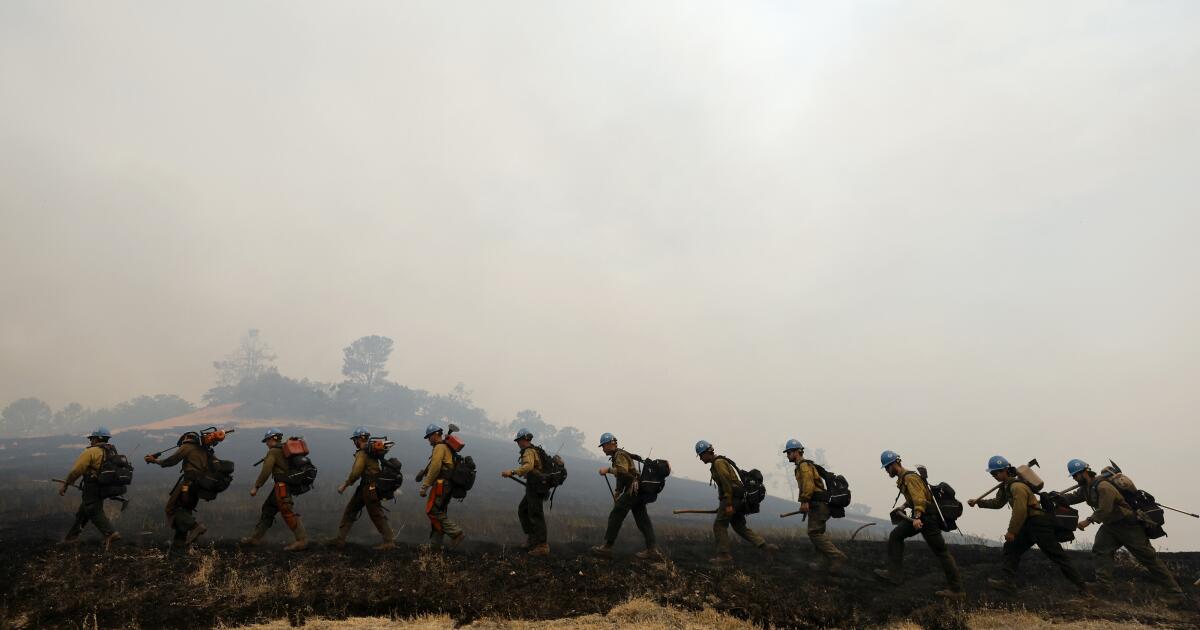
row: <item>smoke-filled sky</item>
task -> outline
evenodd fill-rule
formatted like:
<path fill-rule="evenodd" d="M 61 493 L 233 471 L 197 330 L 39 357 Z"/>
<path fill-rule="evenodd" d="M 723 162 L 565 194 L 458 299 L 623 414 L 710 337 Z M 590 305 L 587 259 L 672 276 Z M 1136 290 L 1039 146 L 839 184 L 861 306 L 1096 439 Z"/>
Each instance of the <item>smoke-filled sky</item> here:
<path fill-rule="evenodd" d="M 1181 2 L 582 3 L 55 2 L 11 0 L 0 4 L 0 402 L 26 396 L 101 407 L 143 393 L 177 393 L 193 401 L 213 383 L 212 366 L 250 326 L 262 329 L 286 375 L 338 381 L 342 348 L 359 335 L 380 334 L 396 339 L 391 378 L 414 387 L 446 392 L 461 380 L 496 420 L 529 406 L 594 438 L 610 430 L 631 450 L 671 458 L 679 474 L 704 479 L 691 444 L 704 437 L 743 465 L 775 471 L 785 439 L 797 436 L 853 481 L 856 498 L 885 513 L 895 492 L 876 462 L 889 447 L 973 497 L 992 483 L 982 469 L 990 454 L 1040 459 L 1052 486 L 1066 486 L 1066 459 L 1115 460 L 1165 502 L 1200 509 L 1194 482 L 1200 348 L 1200 212 L 1196 194 L 1200 148 L 1200 4 Z M 1171 517 L 1166 548 L 1200 548 L 1200 523 Z M 966 529 L 999 537 L 1007 513 L 970 514 Z"/>

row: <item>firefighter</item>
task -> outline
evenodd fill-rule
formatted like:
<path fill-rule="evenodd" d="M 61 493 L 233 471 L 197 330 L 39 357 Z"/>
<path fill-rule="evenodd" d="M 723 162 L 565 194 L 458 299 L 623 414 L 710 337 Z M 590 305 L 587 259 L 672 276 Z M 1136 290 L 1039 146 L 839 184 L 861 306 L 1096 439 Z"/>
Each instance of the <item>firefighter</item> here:
<path fill-rule="evenodd" d="M 98 475 L 107 453 L 110 449 L 108 444 L 112 434 L 107 427 L 100 426 L 89 435 L 89 446 L 82 451 L 71 470 L 62 482 L 58 493 L 62 497 L 77 478 L 81 480 L 82 499 L 73 524 L 62 543 L 67 544 L 75 543 L 86 524 L 90 521 L 99 530 L 106 549 L 121 538 L 119 533 L 112 526 L 103 509 L 103 498 L 100 493 Z"/>
<path fill-rule="evenodd" d="M 882 467 L 889 476 L 896 479 L 897 487 L 905 499 L 905 507 L 911 508 L 912 519 L 904 519 L 892 530 L 888 540 L 888 569 L 874 569 L 875 575 L 888 582 L 897 585 L 902 583 L 902 565 L 906 539 L 920 533 L 941 566 L 948 585 L 947 589 L 935 591 L 935 595 L 949 599 L 965 599 L 959 570 L 942 535 L 943 524 L 934 504 L 934 498 L 928 485 L 918 472 L 904 469 L 899 454 L 889 450 L 882 453 L 880 459 Z"/>
<path fill-rule="evenodd" d="M 1042 510 L 1039 498 L 1030 486 L 1019 478 L 1015 469 L 1004 456 L 996 455 L 989 459 L 986 470 L 994 479 L 1002 484 L 996 497 L 982 500 L 972 499 L 968 501 L 969 506 L 990 509 L 1001 509 L 1007 505 L 1013 511 L 1004 537 L 1002 570 L 1004 579 L 988 578 L 987 583 L 991 588 L 1010 593 L 1016 591 L 1015 580 L 1021 557 L 1027 551 L 1036 544 L 1045 556 L 1057 565 L 1062 573 L 1085 597 L 1089 595 L 1085 582 L 1071 560 L 1058 541 L 1054 530 L 1053 517 Z"/>
<path fill-rule="evenodd" d="M 1123 547 L 1150 573 L 1151 577 L 1162 589 L 1169 604 L 1180 605 L 1185 602 L 1184 592 L 1151 543 L 1141 522 L 1116 485 L 1109 479 L 1095 473 L 1087 463 L 1079 459 L 1073 459 L 1067 464 L 1068 474 L 1078 483 L 1078 488 L 1058 497 L 1068 505 L 1085 502 L 1094 510 L 1092 515 L 1080 521 L 1077 528 L 1082 531 L 1094 523 L 1100 525 L 1093 542 L 1092 549 L 1097 586 L 1110 591 L 1113 583 L 1114 554 Z"/>
<path fill-rule="evenodd" d="M 273 523 L 276 513 L 281 516 L 288 528 L 292 530 L 295 541 L 283 548 L 288 551 L 300 551 L 306 549 L 308 545 L 306 531 L 299 515 L 294 512 L 294 501 L 289 491 L 286 480 L 289 472 L 288 462 L 283 452 L 283 432 L 273 428 L 267 430 L 262 441 L 267 447 L 267 452 L 262 462 L 260 472 L 249 493 L 253 498 L 269 478 L 273 481 L 272 489 L 262 505 L 260 517 L 251 536 L 241 540 L 242 544 L 251 546 L 259 544 Z"/>
<path fill-rule="evenodd" d="M 376 491 L 375 480 L 380 471 L 380 465 L 377 459 L 370 454 L 370 431 L 365 427 L 360 426 L 355 429 L 350 438 L 356 449 L 354 463 L 348 477 L 337 489 L 341 495 L 346 489 L 357 482 L 357 486 L 344 510 L 336 537 L 329 542 L 334 546 L 343 546 L 354 524 L 365 507 L 370 519 L 383 540 L 374 550 L 390 550 L 395 548 L 394 535 L 383 509 Z"/>
<path fill-rule="evenodd" d="M 732 563 L 731 543 L 728 531 L 731 526 L 735 533 L 759 549 L 770 552 L 778 551 L 778 547 L 768 543 L 758 534 L 748 527 L 746 513 L 738 507 L 743 485 L 737 469 L 725 456 L 716 456 L 714 448 L 708 441 L 700 440 L 695 445 L 695 450 L 700 460 L 710 466 L 710 474 L 718 489 L 719 504 L 713 526 L 714 540 L 717 553 L 709 563 L 721 565 Z"/>
<path fill-rule="evenodd" d="M 520 450 L 519 468 L 503 471 L 500 476 L 507 478 L 521 477 L 525 479 L 525 490 L 524 495 L 518 507 L 518 519 L 527 538 L 526 547 L 530 556 L 549 556 L 549 548 L 547 540 L 547 530 L 543 505 L 548 496 L 539 482 L 539 477 L 542 470 L 542 463 L 537 449 L 532 445 L 533 434 L 527 429 L 521 428 L 514 439 Z"/>
<path fill-rule="evenodd" d="M 795 466 L 794 472 L 799 491 L 800 512 L 806 515 L 808 537 L 819 558 L 818 562 L 810 568 L 836 573 L 846 560 L 846 555 L 835 546 L 827 531 L 827 523 L 831 516 L 828 500 L 828 492 L 814 462 L 804 458 L 804 446 L 798 439 L 788 439 L 783 452 Z"/>
<path fill-rule="evenodd" d="M 183 434 L 177 441 L 177 450 L 165 459 L 159 460 L 157 454 L 149 454 L 144 457 L 146 462 L 156 464 L 164 468 L 180 465 L 182 473 L 171 492 L 165 510 L 168 519 L 174 531 L 174 535 L 171 547 L 173 552 L 181 552 L 207 531 L 205 526 L 196 520 L 194 513 L 200 499 L 195 483 L 206 472 L 210 459 L 210 451 L 202 445 L 200 433 L 191 431 Z"/>
<path fill-rule="evenodd" d="M 450 478 L 455 466 L 453 452 L 444 440 L 444 430 L 435 424 L 431 424 L 426 427 L 425 437 L 432 449 L 430 461 L 420 477 L 422 485 L 418 495 L 427 498 L 425 511 L 431 525 L 430 536 L 430 549 L 440 550 L 444 547 L 445 537 L 449 535 L 451 548 L 458 548 L 465 538 L 465 532 L 447 516 L 451 487 Z"/>
<path fill-rule="evenodd" d="M 637 495 L 638 485 L 638 471 L 630 454 L 619 448 L 617 438 L 611 433 L 605 433 L 601 436 L 599 446 L 610 459 L 610 466 L 600 468 L 598 473 L 602 476 L 613 475 L 617 481 L 613 506 L 609 514 L 604 543 L 590 548 L 593 554 L 602 557 L 610 557 L 619 532 L 627 515 L 632 512 L 636 526 L 643 535 L 645 545 L 645 549 L 634 554 L 638 559 L 654 559 L 661 558 L 661 554 L 657 546 L 654 529 L 645 505 Z"/>

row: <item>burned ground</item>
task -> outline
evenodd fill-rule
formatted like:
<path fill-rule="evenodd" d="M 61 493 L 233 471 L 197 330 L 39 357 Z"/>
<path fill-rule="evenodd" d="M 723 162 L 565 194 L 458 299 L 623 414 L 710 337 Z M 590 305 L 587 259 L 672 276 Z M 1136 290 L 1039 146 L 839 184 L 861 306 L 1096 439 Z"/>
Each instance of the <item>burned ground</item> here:
<path fill-rule="evenodd" d="M 870 569 L 884 564 L 886 525 L 866 517 L 835 520 L 835 536 L 843 537 L 858 524 L 873 523 L 854 543 L 839 542 L 852 558 L 847 575 L 830 579 L 807 571 L 813 556 L 800 520 L 775 516 L 795 503 L 772 497 L 750 524 L 784 550 L 771 559 L 744 545 L 735 548 L 737 563 L 731 570 L 710 568 L 712 515 L 670 516 L 671 507 L 712 507 L 715 491 L 696 481 L 672 480 L 668 493 L 649 510 L 670 562 L 647 564 L 632 559 L 637 533 L 631 521 L 625 525 L 615 560 L 588 557 L 587 547 L 600 541 L 609 499 L 605 484 L 583 460 L 548 515 L 552 557 L 532 560 L 505 545 L 521 542 L 515 511 L 521 488 L 496 473 L 514 462 L 511 443 L 491 448 L 482 439 L 472 447 L 486 473 L 466 502 L 451 504 L 451 515 L 466 529 L 470 540 L 461 554 L 433 555 L 418 550 L 429 528 L 410 481 L 397 501 L 384 503 L 401 548 L 382 554 L 369 549 L 379 539 L 364 516 L 350 537 L 355 544 L 340 550 L 317 544 L 307 552 L 291 555 L 278 549 L 290 536 L 278 522 L 262 547 L 246 550 L 233 543 L 252 529 L 263 497 L 247 496 L 253 469 L 246 465 L 233 488 L 199 509 L 198 517 L 210 530 L 197 548 L 181 558 L 168 557 L 166 543 L 170 534 L 161 508 L 177 472 L 141 467 L 124 512 L 111 501 L 107 510 L 125 539 L 106 554 L 90 528 L 75 549 L 54 546 L 69 527 L 79 496 L 59 497 L 47 479 L 65 469 L 76 450 L 47 447 L 59 461 L 0 462 L 0 623 L 0 628 L 196 628 L 270 621 L 439 613 L 461 622 L 486 618 L 554 619 L 607 612 L 636 596 L 689 611 L 707 608 L 764 625 L 783 627 L 858 627 L 913 620 L 927 627 L 963 628 L 963 611 L 937 603 L 931 593 L 942 586 L 941 574 L 919 538 L 909 542 L 906 585 L 892 589 L 872 580 Z M 1169 610 L 1159 605 L 1151 588 L 1135 581 L 1145 573 L 1126 562 L 1119 569 L 1123 591 L 1114 603 L 1079 601 L 1051 564 L 1032 551 L 1023 565 L 1023 589 L 1016 599 L 987 592 L 984 580 L 996 570 L 1000 548 L 967 544 L 975 539 L 955 533 L 949 537 L 971 596 L 964 610 L 1027 610 L 1058 619 L 1099 619 L 1198 628 L 1200 620 L 1194 613 Z M 315 541 L 333 534 L 347 497 L 332 490 L 344 469 L 330 462 L 323 485 L 296 502 Z M 1165 554 L 1193 597 L 1200 572 L 1200 553 Z M 261 451 L 247 448 L 235 453 L 239 462 L 251 462 Z M 1092 572 L 1089 554 L 1075 551 L 1085 576 Z M 406 455 L 419 468 L 421 450 Z"/>
<path fill-rule="evenodd" d="M 883 563 L 885 548 L 878 540 L 842 543 L 852 559 L 846 575 L 834 578 L 810 574 L 806 566 L 813 557 L 803 538 L 788 537 L 781 552 L 770 558 L 744 544 L 735 549 L 737 564 L 728 570 L 708 567 L 711 544 L 699 531 L 668 537 L 669 562 L 645 563 L 632 559 L 628 540 L 611 561 L 589 557 L 585 541 L 556 544 L 551 558 L 531 559 L 501 544 L 471 541 L 459 554 L 431 554 L 410 543 L 385 553 L 355 544 L 340 550 L 317 545 L 307 552 L 288 554 L 271 545 L 247 550 L 227 541 L 208 542 L 181 557 L 170 557 L 162 541 L 122 542 L 106 553 L 94 541 L 63 549 L 44 539 L 8 540 L 0 581 L 4 628 L 205 627 L 283 619 L 299 622 L 313 617 L 401 616 L 443 612 L 461 623 L 484 617 L 548 619 L 606 612 L 635 595 L 691 611 L 707 607 L 757 623 L 786 627 L 862 627 L 909 619 L 928 627 L 963 627 L 963 610 L 997 609 L 1026 610 L 1057 619 L 1097 619 L 1178 627 L 1200 627 L 1200 615 L 1159 606 L 1152 590 L 1139 580 L 1142 570 L 1123 562 L 1120 568 L 1121 594 L 1107 602 L 1076 599 L 1069 584 L 1034 550 L 1023 563 L 1021 592 L 1014 598 L 987 592 L 984 579 L 995 570 L 998 548 L 962 545 L 953 547 L 971 597 L 962 609 L 937 603 L 931 593 L 943 583 L 928 551 L 914 541 L 907 556 L 908 583 L 895 589 L 870 580 L 870 569 Z M 1189 586 L 1200 572 L 1200 553 L 1166 554 L 1169 565 Z M 1086 575 L 1091 573 L 1087 553 L 1074 553 Z"/>

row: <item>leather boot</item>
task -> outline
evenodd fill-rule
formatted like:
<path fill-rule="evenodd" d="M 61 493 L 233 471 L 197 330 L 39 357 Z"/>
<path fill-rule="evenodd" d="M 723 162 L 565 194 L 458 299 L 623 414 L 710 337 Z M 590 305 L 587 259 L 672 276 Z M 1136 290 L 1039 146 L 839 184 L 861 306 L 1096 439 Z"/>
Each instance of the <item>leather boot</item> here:
<path fill-rule="evenodd" d="M 376 549 L 391 549 L 395 548 L 394 540 L 395 536 L 389 524 L 385 519 L 375 523 L 382 540 L 382 544 L 376 547 Z"/>
<path fill-rule="evenodd" d="M 307 548 L 308 544 L 306 531 L 302 521 L 297 520 L 296 525 L 292 530 L 296 540 L 292 543 L 284 547 L 284 551 L 301 551 Z"/>
<path fill-rule="evenodd" d="M 184 542 L 184 546 L 190 546 L 202 535 L 207 531 L 206 527 L 203 525 L 198 523 L 190 529 L 187 534 Z"/>
<path fill-rule="evenodd" d="M 650 547 L 634 554 L 636 558 L 643 560 L 657 560 L 662 559 L 662 555 L 657 547 Z"/>
<path fill-rule="evenodd" d="M 548 543 L 542 543 L 532 547 L 527 554 L 530 556 L 548 556 L 550 553 L 550 549 Z"/>
<path fill-rule="evenodd" d="M 897 586 L 903 582 L 900 578 L 892 576 L 891 572 L 886 569 L 874 569 L 873 572 L 876 577 L 885 582 Z"/>
<path fill-rule="evenodd" d="M 335 547 L 344 547 L 353 523 L 342 523 L 339 527 L 337 535 L 333 538 L 326 541 L 326 544 Z"/>
<path fill-rule="evenodd" d="M 605 544 L 591 547 L 590 552 L 594 555 L 601 557 L 612 557 L 613 553 L 611 546 Z"/>
<path fill-rule="evenodd" d="M 733 564 L 733 558 L 731 554 L 727 552 L 723 552 L 716 555 L 709 560 L 710 565 L 723 566 Z"/>
<path fill-rule="evenodd" d="M 253 533 L 249 536 L 240 540 L 240 544 L 247 546 L 255 546 L 259 544 L 265 536 L 267 532 L 267 528 L 262 526 L 262 524 L 257 524 Z"/>

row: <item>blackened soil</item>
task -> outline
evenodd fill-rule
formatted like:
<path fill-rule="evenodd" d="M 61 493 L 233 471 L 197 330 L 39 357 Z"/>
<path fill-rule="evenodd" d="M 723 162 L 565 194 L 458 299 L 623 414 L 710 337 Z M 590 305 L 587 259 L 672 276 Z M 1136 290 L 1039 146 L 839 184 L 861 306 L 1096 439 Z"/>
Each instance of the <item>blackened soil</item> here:
<path fill-rule="evenodd" d="M 1172 627 L 1200 627 L 1200 617 L 1192 610 L 1171 610 L 1160 604 L 1140 569 L 1126 564 L 1119 569 L 1120 593 L 1097 600 L 1084 600 L 1035 549 L 1025 557 L 1020 593 L 1011 597 L 987 591 L 984 580 L 997 568 L 999 549 L 976 546 L 953 546 L 970 595 L 962 608 L 938 603 L 932 593 L 943 586 L 941 575 L 919 538 L 908 546 L 905 585 L 893 588 L 875 581 L 870 570 L 883 564 L 886 548 L 879 542 L 841 543 L 852 558 L 846 574 L 836 577 L 810 571 L 811 549 L 793 543 L 772 558 L 746 545 L 736 548 L 733 568 L 710 568 L 711 545 L 704 541 L 673 542 L 669 562 L 639 562 L 624 548 L 611 561 L 590 557 L 583 542 L 557 546 L 549 559 L 526 558 L 519 551 L 488 543 L 468 544 L 462 553 L 431 554 L 409 544 L 385 553 L 354 545 L 341 550 L 318 545 L 303 553 L 284 553 L 275 544 L 245 550 L 230 542 L 209 543 L 181 556 L 171 556 L 161 543 L 124 543 L 105 553 L 95 541 L 64 549 L 45 542 L 9 543 L 0 562 L 0 628 L 162 627 L 199 628 L 287 618 L 298 623 L 309 617 L 404 616 L 420 613 L 446 613 L 463 623 L 489 615 L 513 618 L 554 618 L 604 612 L 634 595 L 688 609 L 709 607 L 760 623 L 784 627 L 859 627 L 912 618 L 930 627 L 954 627 L 965 609 L 1026 609 L 1054 618 L 1135 621 Z M 1193 583 L 1200 572 L 1200 553 L 1165 554 L 1169 564 L 1195 599 Z M 1092 575 L 1089 554 L 1076 552 L 1075 557 L 1086 577 Z"/>

